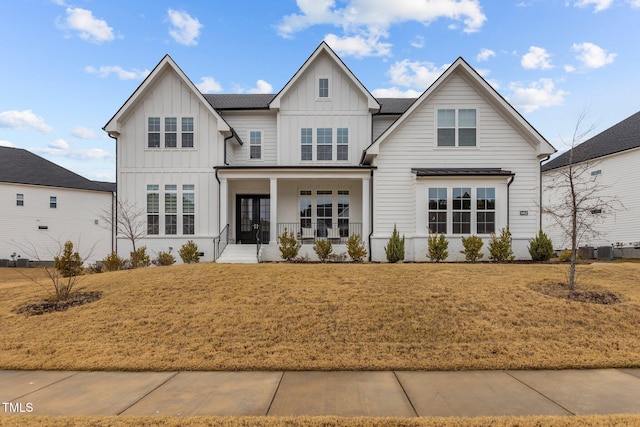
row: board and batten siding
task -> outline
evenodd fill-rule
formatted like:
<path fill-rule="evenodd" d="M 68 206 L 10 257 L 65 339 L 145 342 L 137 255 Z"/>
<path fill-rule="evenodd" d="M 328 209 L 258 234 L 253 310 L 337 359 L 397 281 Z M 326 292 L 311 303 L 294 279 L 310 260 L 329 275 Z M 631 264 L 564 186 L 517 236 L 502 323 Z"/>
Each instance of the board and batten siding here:
<path fill-rule="evenodd" d="M 0 183 L 0 216 L 7 226 L 0 228 L 0 259 L 9 259 L 14 252 L 22 258 L 33 260 L 52 261 L 64 247 L 64 243 L 68 240 L 72 242 L 82 258 L 86 258 L 85 267 L 105 258 L 112 250 L 111 228 L 103 219 L 104 212 L 110 212 L 112 204 L 112 193 L 108 192 L 6 183 Z M 17 206 L 16 194 L 24 194 L 24 206 Z M 56 208 L 50 208 L 50 199 L 53 195 L 57 201 Z"/>
<path fill-rule="evenodd" d="M 538 208 L 539 200 L 539 162 L 536 156 L 536 150 L 515 127 L 488 102 L 458 73 L 453 73 L 434 94 L 414 111 L 381 145 L 375 164 L 377 168 L 374 183 L 374 238 L 389 239 L 395 223 L 402 234 L 426 239 L 427 230 L 417 229 L 416 215 L 426 215 L 426 206 L 416 206 L 415 184 L 417 176 L 411 172 L 411 168 L 499 168 L 513 172 L 516 176 L 510 187 L 510 206 L 509 225 L 514 241 L 530 239 L 536 234 L 539 224 Z M 440 108 L 475 108 L 477 112 L 477 146 L 470 148 L 451 147 L 447 148 L 436 147 L 436 111 Z M 520 215 L 520 211 L 526 211 L 528 215 Z"/>
<path fill-rule="evenodd" d="M 597 172 L 593 177 L 600 188 L 599 195 L 609 198 L 615 197 L 621 203 L 611 202 L 613 209 L 605 210 L 603 217 L 603 222 L 595 228 L 602 234 L 594 237 L 587 236 L 580 242 L 580 246 L 610 246 L 619 244 L 624 247 L 640 247 L 640 193 L 637 188 L 640 177 L 640 148 L 614 154 L 591 161 L 592 167 L 585 172 L 585 178 L 592 179 L 591 172 Z M 552 241 L 554 249 L 564 249 L 571 246 L 569 237 L 564 235 L 548 214 L 543 214 L 543 229 Z M 553 199 L 553 205 L 563 195 L 549 188 L 550 182 L 553 175 L 558 173 L 558 169 L 543 172 L 543 207 L 548 207 L 552 204 L 548 201 Z"/>

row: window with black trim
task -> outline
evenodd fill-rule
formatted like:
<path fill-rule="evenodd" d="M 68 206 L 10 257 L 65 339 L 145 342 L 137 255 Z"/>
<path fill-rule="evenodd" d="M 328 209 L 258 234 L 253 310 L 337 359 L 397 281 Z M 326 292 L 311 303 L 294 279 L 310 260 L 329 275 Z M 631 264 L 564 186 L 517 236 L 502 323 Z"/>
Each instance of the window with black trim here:
<path fill-rule="evenodd" d="M 490 187 L 484 188 L 480 187 L 476 189 L 476 225 L 478 234 L 486 234 L 495 233 L 495 188 Z"/>
<path fill-rule="evenodd" d="M 186 184 L 182 186 L 182 201 L 183 235 L 191 235 L 195 234 L 195 186 L 192 184 Z"/>
<path fill-rule="evenodd" d="M 447 234 L 447 188 L 429 188 L 428 193 L 428 225 L 430 233 L 438 233 Z"/>
<path fill-rule="evenodd" d="M 471 188 L 466 187 L 464 188 L 453 188 L 452 193 L 452 220 L 453 234 L 471 234 Z"/>
<path fill-rule="evenodd" d="M 165 211 L 165 235 L 173 235 L 177 234 L 177 185 L 165 185 L 165 195 L 164 193 L 165 201 L 164 205 Z"/>
<path fill-rule="evenodd" d="M 147 235 L 158 235 L 160 231 L 159 202 L 159 185 L 155 184 L 148 184 L 147 187 Z"/>

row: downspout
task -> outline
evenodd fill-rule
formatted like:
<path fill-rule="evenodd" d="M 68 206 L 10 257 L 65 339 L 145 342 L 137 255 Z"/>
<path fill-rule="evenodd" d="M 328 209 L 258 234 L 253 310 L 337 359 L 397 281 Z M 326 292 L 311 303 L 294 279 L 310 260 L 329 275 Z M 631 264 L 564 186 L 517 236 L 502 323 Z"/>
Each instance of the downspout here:
<path fill-rule="evenodd" d="M 219 228 L 218 227 L 219 234 L 222 230 L 221 225 L 221 196 L 220 194 L 221 182 L 218 175 L 218 168 L 214 166 L 215 176 L 215 178 L 218 183 L 218 201 L 217 205 L 218 207 L 218 216 Z M 226 144 L 226 140 L 225 138 L 225 142 Z M 226 153 L 225 156 L 226 158 Z"/>
<path fill-rule="evenodd" d="M 373 197 L 374 171 L 375 170 L 371 169 L 370 174 L 370 194 L 369 199 L 370 207 L 369 211 L 370 217 L 370 232 L 368 236 L 368 242 L 369 248 L 368 261 L 371 262 L 372 260 L 372 249 L 371 242 L 372 244 L 373 227 L 373 221 L 374 217 L 373 214 L 374 210 L 373 208 L 374 204 Z"/>
<path fill-rule="evenodd" d="M 229 136 L 224 138 L 224 165 L 227 166 L 229 165 L 227 158 L 227 141 L 235 136 L 233 130 Z M 217 170 L 216 172 L 216 179 L 217 177 Z M 219 179 L 218 182 L 220 182 Z"/>
<path fill-rule="evenodd" d="M 539 230 L 542 230 L 542 215 L 543 211 L 542 200 L 543 202 L 542 195 L 543 190 L 542 183 L 542 163 L 548 160 L 551 156 L 552 155 L 550 155 L 545 158 L 541 160 L 540 159 L 539 178 Z"/>
<path fill-rule="evenodd" d="M 118 206 L 117 202 L 118 182 L 118 138 L 113 136 L 111 133 L 107 132 L 109 137 L 115 140 L 116 164 L 116 192 L 112 194 L 112 203 L 111 234 L 112 232 L 111 240 L 111 244 L 112 254 L 114 251 L 117 255 L 117 212 Z"/>
<path fill-rule="evenodd" d="M 507 229 L 509 229 L 510 221 L 510 186 L 513 182 L 515 178 L 515 174 L 512 174 L 510 178 L 508 183 L 507 184 Z"/>

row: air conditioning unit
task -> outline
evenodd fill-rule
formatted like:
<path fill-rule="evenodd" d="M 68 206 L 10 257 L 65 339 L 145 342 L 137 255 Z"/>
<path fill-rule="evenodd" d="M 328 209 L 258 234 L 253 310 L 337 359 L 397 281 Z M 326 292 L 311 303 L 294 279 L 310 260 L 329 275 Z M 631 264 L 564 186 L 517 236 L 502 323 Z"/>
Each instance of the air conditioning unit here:
<path fill-rule="evenodd" d="M 614 258 L 613 253 L 613 247 L 609 246 L 602 246 L 597 248 L 597 259 L 606 260 L 610 260 Z"/>

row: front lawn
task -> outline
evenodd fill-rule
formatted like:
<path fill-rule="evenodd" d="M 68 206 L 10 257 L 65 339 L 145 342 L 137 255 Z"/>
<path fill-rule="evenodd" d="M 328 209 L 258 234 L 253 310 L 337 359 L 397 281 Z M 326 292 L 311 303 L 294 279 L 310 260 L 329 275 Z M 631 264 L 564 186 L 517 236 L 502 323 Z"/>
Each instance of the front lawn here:
<path fill-rule="evenodd" d="M 619 303 L 607 305 L 564 299 L 542 293 L 555 283 L 565 281 L 567 265 L 503 264 L 475 264 L 280 264 L 234 265 L 208 264 L 150 268 L 85 276 L 80 284 L 88 291 L 102 291 L 102 299 L 64 311 L 29 317 L 15 313 L 18 308 L 46 296 L 43 290 L 11 269 L 0 269 L 0 365 L 1 369 L 138 370 L 432 370 L 640 367 L 640 263 L 579 265 L 578 288 L 610 292 L 622 299 Z M 28 269 L 24 274 L 41 275 L 40 269 Z"/>

